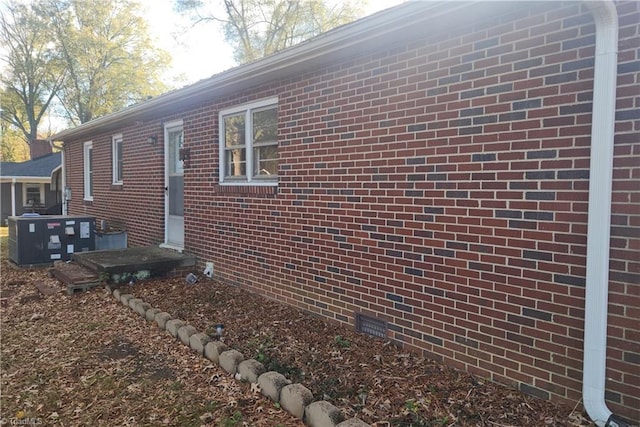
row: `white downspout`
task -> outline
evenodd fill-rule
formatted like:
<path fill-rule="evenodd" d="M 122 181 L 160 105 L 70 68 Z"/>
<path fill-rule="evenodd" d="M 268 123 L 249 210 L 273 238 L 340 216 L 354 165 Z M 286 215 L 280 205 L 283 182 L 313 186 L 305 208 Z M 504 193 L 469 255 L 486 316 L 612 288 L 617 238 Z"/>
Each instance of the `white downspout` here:
<path fill-rule="evenodd" d="M 605 393 L 609 266 L 613 157 L 617 72 L 618 20 L 616 8 L 611 0 L 602 1 L 584 1 L 595 19 L 596 35 L 590 165 L 586 275 L 583 375 L 583 398 L 586 411 L 597 426 L 628 426 L 626 422 L 615 417 L 606 405 Z"/>
<path fill-rule="evenodd" d="M 66 166 L 64 144 L 61 150 L 61 174 L 62 174 L 61 178 L 62 206 L 62 215 L 68 215 L 68 197 L 66 183 Z"/>
<path fill-rule="evenodd" d="M 16 215 L 16 180 L 14 177 L 11 182 L 11 215 L 14 216 Z"/>
<path fill-rule="evenodd" d="M 62 203 L 62 215 L 68 215 L 68 197 L 66 185 L 66 165 L 65 156 L 64 141 L 60 146 L 56 146 L 52 140 L 49 140 L 49 143 L 52 149 L 59 149 L 61 153 L 61 189 Z"/>

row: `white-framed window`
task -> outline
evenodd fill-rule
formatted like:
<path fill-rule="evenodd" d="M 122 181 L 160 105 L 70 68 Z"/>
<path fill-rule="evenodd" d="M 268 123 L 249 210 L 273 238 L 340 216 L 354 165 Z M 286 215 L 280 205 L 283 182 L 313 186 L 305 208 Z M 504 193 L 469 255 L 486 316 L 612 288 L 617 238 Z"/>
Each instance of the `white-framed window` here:
<path fill-rule="evenodd" d="M 42 183 L 25 183 L 22 185 L 23 191 L 23 201 L 25 206 L 36 206 L 45 204 L 45 185 Z"/>
<path fill-rule="evenodd" d="M 220 138 L 220 182 L 226 184 L 277 185 L 278 175 L 278 142 L 277 135 L 278 113 L 278 98 L 270 98 L 259 101 L 223 110 L 219 114 Z"/>
<path fill-rule="evenodd" d="M 113 184 L 123 184 L 123 139 L 122 134 L 112 136 L 112 172 Z"/>
<path fill-rule="evenodd" d="M 93 201 L 94 179 L 93 154 L 93 149 L 92 142 L 84 142 L 83 150 L 84 172 L 84 199 L 89 201 Z"/>

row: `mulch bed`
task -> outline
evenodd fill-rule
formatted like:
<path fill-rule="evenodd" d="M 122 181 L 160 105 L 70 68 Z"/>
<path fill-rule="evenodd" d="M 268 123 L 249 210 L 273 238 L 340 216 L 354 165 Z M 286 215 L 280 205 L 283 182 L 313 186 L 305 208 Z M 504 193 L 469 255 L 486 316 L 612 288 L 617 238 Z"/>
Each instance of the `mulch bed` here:
<path fill-rule="evenodd" d="M 389 342 L 360 334 L 347 327 L 330 323 L 318 317 L 238 287 L 227 285 L 215 280 L 204 280 L 194 285 L 187 285 L 183 278 L 158 279 L 123 287 L 122 292 L 131 293 L 158 308 L 193 325 L 199 331 L 215 335 L 215 324 L 224 324 L 223 339 L 228 346 L 241 352 L 245 358 L 253 358 L 263 363 L 267 369 L 281 372 L 294 382 L 302 383 L 312 391 L 316 399 L 328 400 L 343 411 L 347 417 L 355 416 L 368 423 L 382 422 L 377 425 L 406 426 L 575 426 L 592 425 L 579 411 L 535 398 L 495 383 L 447 367 L 404 350 Z"/>

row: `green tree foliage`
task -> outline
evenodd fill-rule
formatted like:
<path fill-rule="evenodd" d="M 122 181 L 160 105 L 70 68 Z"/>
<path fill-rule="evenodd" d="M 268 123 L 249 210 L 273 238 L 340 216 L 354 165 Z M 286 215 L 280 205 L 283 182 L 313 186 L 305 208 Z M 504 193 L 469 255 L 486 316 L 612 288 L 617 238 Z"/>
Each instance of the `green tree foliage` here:
<path fill-rule="evenodd" d="M 0 7 L 2 11 L 0 41 L 7 54 L 2 56 L 1 94 L 2 122 L 21 131 L 26 142 L 37 139 L 40 122 L 54 107 L 72 124 L 76 125 L 121 109 L 166 91 L 167 87 L 161 82 L 160 77 L 170 64 L 169 54 L 153 47 L 146 21 L 142 18 L 139 4 L 133 0 L 6 0 Z"/>
<path fill-rule="evenodd" d="M 299 43 L 321 33 L 354 20 L 362 14 L 361 9 L 349 0 L 334 3 L 324 0 L 223 0 L 224 12 L 218 13 L 210 11 L 214 0 L 175 0 L 177 10 L 191 15 L 196 22 L 216 21 L 223 24 L 227 41 L 233 46 L 235 60 L 239 63 L 248 63 Z"/>
<path fill-rule="evenodd" d="M 22 162 L 30 159 L 29 147 L 25 141 L 23 135 L 14 126 L 9 126 L 7 122 L 0 122 L 0 161 L 13 162 Z"/>
<path fill-rule="evenodd" d="M 3 88 L 0 93 L 1 117 L 3 125 L 8 125 L 7 132 L 12 128 L 18 129 L 27 143 L 38 138 L 38 127 L 62 82 L 64 77 L 64 69 L 56 57 L 55 44 L 51 42 L 48 17 L 39 15 L 32 7 L 15 1 L 3 5 L 3 12 L 1 17 L 0 42 L 8 54 L 2 56 L 5 70 L 0 76 Z"/>
<path fill-rule="evenodd" d="M 58 50 L 67 72 L 66 80 L 57 93 L 65 114 L 72 124 L 86 123 L 92 119 L 121 109 L 166 91 L 167 87 L 161 83 L 160 76 L 170 63 L 169 54 L 153 47 L 146 21 L 141 17 L 140 6 L 137 2 L 126 0 L 41 0 L 37 6 L 41 14 L 50 18 Z"/>

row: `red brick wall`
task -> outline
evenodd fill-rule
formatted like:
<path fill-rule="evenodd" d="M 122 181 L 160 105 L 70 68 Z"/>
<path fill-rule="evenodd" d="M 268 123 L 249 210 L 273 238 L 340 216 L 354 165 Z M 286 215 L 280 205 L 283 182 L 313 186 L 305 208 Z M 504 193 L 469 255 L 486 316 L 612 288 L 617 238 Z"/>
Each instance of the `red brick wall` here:
<path fill-rule="evenodd" d="M 184 112 L 185 145 L 191 148 L 191 163 L 185 172 L 185 247 L 198 255 L 201 263 L 213 260 L 217 277 L 340 322 L 353 325 L 355 313 L 365 313 L 388 321 L 390 338 L 445 363 L 513 386 L 537 396 L 577 402 L 581 397 L 587 207 L 594 40 L 593 19 L 579 2 L 553 8 L 541 3 L 502 13 L 466 32 L 452 24 L 450 33 L 439 33 L 305 75 Z M 640 2 L 619 2 L 620 42 L 613 195 L 607 383 L 609 407 L 632 419 L 640 419 L 640 132 L 639 37 Z M 276 94 L 279 98 L 279 185 L 275 194 L 239 193 L 218 185 L 217 117 L 219 109 Z M 123 190 L 115 192 L 103 179 L 110 174 L 110 161 L 99 167 L 94 205 L 85 207 L 77 196 L 72 203 L 70 212 L 125 217 L 133 244 L 150 244 L 162 241 L 162 155 L 142 142 L 151 131 L 161 134 L 159 121 L 124 129 L 125 165 Z M 70 184 L 81 194 L 81 141 L 69 146 Z M 110 158 L 110 134 L 93 139 L 96 158 Z"/>
<path fill-rule="evenodd" d="M 68 208 L 70 214 L 94 215 L 112 224 L 122 224 L 127 230 L 129 244 L 135 246 L 154 244 L 161 244 L 164 240 L 164 166 L 163 131 L 161 119 L 148 122 L 139 122 L 127 128 L 65 144 L 65 160 L 68 172 L 66 185 L 72 188 L 72 198 Z M 93 146 L 94 170 L 94 192 L 93 201 L 84 201 L 83 154 L 83 142 L 91 141 Z M 123 155 L 124 161 L 122 185 L 112 185 L 112 135 L 123 134 Z M 146 139 L 151 135 L 156 135 L 158 140 L 154 147 Z"/>

